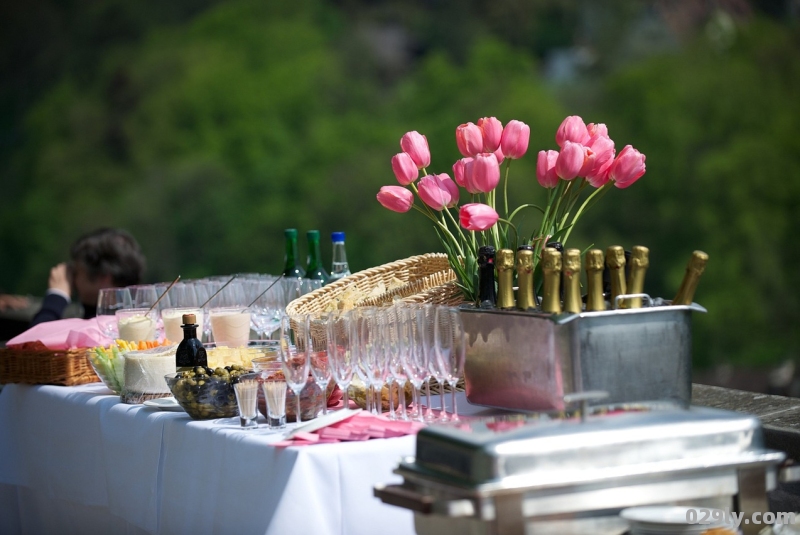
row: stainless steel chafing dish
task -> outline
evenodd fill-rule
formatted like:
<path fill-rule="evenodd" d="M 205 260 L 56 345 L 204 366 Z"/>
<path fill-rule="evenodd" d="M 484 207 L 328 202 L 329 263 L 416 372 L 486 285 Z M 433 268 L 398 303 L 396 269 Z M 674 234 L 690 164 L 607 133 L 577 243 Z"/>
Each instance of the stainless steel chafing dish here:
<path fill-rule="evenodd" d="M 628 527 L 618 516 L 621 509 L 639 505 L 667 504 L 726 509 L 736 512 L 768 511 L 765 492 L 775 486 L 776 468 L 785 459 L 784 453 L 764 449 L 760 423 L 755 417 L 714 409 L 647 404 L 594 408 L 582 419 L 573 414 L 539 414 L 481 419 L 462 424 L 429 426 L 418 433 L 415 458 L 405 458 L 394 471 L 403 477 L 403 483 L 376 487 L 375 494 L 384 502 L 414 510 L 417 534 L 579 534 L 622 534 Z"/>

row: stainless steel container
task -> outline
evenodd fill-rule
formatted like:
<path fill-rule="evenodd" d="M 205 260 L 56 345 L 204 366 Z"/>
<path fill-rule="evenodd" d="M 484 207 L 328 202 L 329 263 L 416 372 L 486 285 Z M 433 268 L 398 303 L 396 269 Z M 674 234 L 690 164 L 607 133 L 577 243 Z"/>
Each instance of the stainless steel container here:
<path fill-rule="evenodd" d="M 703 307 L 693 304 L 689 306 L 663 306 L 555 315 L 530 312 L 487 310 L 464 307 L 461 314 L 468 337 L 465 371 L 466 397 L 471 404 L 524 411 L 559 410 L 564 408 L 563 396 L 570 393 L 597 390 L 608 392 L 607 403 L 669 400 L 688 407 L 691 399 L 691 312 L 706 312 Z"/>
<path fill-rule="evenodd" d="M 432 426 L 419 431 L 415 458 L 404 459 L 395 472 L 403 477 L 403 484 L 376 487 L 375 494 L 385 502 L 414 510 L 417 534 L 483 534 L 487 535 L 535 533 L 621 534 L 628 528 L 618 515 L 622 508 L 656 504 L 687 505 L 744 512 L 767 511 L 766 492 L 775 486 L 777 465 L 784 460 L 785 454 L 764 449 L 760 423 L 755 417 L 714 409 L 649 408 L 636 406 L 589 415 L 583 422 L 578 418 L 557 419 L 547 415 L 519 415 L 514 419 L 484 419 L 457 426 Z"/>

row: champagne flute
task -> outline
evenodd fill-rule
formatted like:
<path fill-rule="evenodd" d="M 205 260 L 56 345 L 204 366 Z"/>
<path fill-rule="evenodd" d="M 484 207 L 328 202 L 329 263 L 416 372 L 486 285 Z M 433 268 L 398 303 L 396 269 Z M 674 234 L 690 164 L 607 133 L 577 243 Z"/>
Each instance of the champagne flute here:
<path fill-rule="evenodd" d="M 372 378 L 372 364 L 371 359 L 374 353 L 377 349 L 377 330 L 375 326 L 376 321 L 377 307 L 360 307 L 357 312 L 356 324 L 355 328 L 356 332 L 356 340 L 357 354 L 355 370 L 359 377 L 364 382 L 366 389 L 366 404 L 367 410 L 373 413 L 379 413 L 380 409 L 375 407 L 374 392 Z"/>
<path fill-rule="evenodd" d="M 337 311 L 330 314 L 327 326 L 327 348 L 332 377 L 343 393 L 343 409 L 349 409 L 349 394 L 348 390 L 354 374 L 355 348 L 355 313 Z"/>
<path fill-rule="evenodd" d="M 399 305 L 398 310 L 400 322 L 400 358 L 408 380 L 412 385 L 413 406 L 414 410 L 411 417 L 420 422 L 424 421 L 423 412 L 421 405 L 421 388 L 427 372 L 427 366 L 424 360 L 423 342 L 421 338 L 422 330 L 417 327 L 417 311 L 419 307 L 417 304 L 403 304 Z"/>
<path fill-rule="evenodd" d="M 329 356 L 327 353 L 327 345 L 324 338 L 319 335 L 323 333 L 327 334 L 327 324 L 329 320 L 329 315 L 326 315 L 321 318 L 311 320 L 310 339 L 310 355 L 309 362 L 311 373 L 317 385 L 322 390 L 323 402 L 323 415 L 327 415 L 327 389 L 332 377 Z"/>
<path fill-rule="evenodd" d="M 416 327 L 418 330 L 418 339 L 420 346 L 420 359 L 424 366 L 422 370 L 426 396 L 427 400 L 424 416 L 424 422 L 432 422 L 437 419 L 431 408 L 430 379 L 433 378 L 432 364 L 435 365 L 434 344 L 434 320 L 435 306 L 429 303 L 419 305 L 416 311 Z"/>
<path fill-rule="evenodd" d="M 280 324 L 279 357 L 286 381 L 288 387 L 294 392 L 296 400 L 296 424 L 301 425 L 301 405 L 300 400 L 301 394 L 307 383 L 309 372 L 309 354 L 311 349 L 310 332 L 310 319 L 308 315 L 283 315 Z"/>
<path fill-rule="evenodd" d="M 393 399 L 391 384 L 396 381 L 398 388 L 398 401 L 400 412 L 400 420 L 408 420 L 405 399 L 405 386 L 408 381 L 401 354 L 404 350 L 402 336 L 402 311 L 400 305 L 393 305 L 385 310 L 386 321 L 383 332 L 384 340 L 384 349 L 386 353 L 386 361 L 388 373 L 390 404 Z M 397 418 L 390 405 L 390 418 Z"/>
<path fill-rule="evenodd" d="M 435 311 L 434 350 L 436 364 L 433 368 L 440 385 L 442 409 L 440 420 L 445 422 L 449 419 L 446 413 L 444 383 L 450 384 L 453 396 L 454 410 L 454 420 L 458 419 L 455 403 L 455 386 L 463 369 L 465 346 L 463 325 L 458 310 L 452 307 L 444 306 L 437 306 Z"/>
<path fill-rule="evenodd" d="M 451 388 L 453 411 L 450 421 L 460 421 L 457 410 L 456 387 L 458 382 L 462 376 L 464 371 L 466 348 L 467 343 L 466 336 L 460 311 L 456 308 L 448 307 L 450 310 L 452 325 L 452 346 L 449 361 L 444 363 L 445 379 Z"/>

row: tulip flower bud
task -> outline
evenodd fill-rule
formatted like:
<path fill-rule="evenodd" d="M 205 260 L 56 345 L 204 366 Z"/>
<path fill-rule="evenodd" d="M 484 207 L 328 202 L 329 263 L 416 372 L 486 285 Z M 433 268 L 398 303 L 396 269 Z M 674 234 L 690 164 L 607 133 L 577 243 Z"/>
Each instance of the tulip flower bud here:
<path fill-rule="evenodd" d="M 467 187 L 466 178 L 466 167 L 468 163 L 472 162 L 473 158 L 463 158 L 453 163 L 453 170 L 455 182 L 460 186 L 465 188 Z"/>
<path fill-rule="evenodd" d="M 402 152 L 392 157 L 391 163 L 393 171 L 399 183 L 404 186 L 412 183 L 418 178 L 419 170 L 411 157 L 408 153 Z"/>
<path fill-rule="evenodd" d="M 586 154 L 583 145 L 569 141 L 565 141 L 562 149 L 557 159 L 555 167 L 556 173 L 561 179 L 567 180 L 571 180 L 577 177 L 584 163 Z"/>
<path fill-rule="evenodd" d="M 621 189 L 627 188 L 642 176 L 646 172 L 645 161 L 645 156 L 630 145 L 626 145 L 623 149 L 617 156 L 609 170 L 609 178 L 615 181 L 615 186 Z"/>
<path fill-rule="evenodd" d="M 412 131 L 405 134 L 401 139 L 400 144 L 401 148 L 404 152 L 408 153 L 416 165 L 418 169 L 429 167 L 431 157 L 429 147 L 425 136 L 415 131 Z"/>
<path fill-rule="evenodd" d="M 500 145 L 503 129 L 502 124 L 498 119 L 494 117 L 482 118 L 478 120 L 477 125 L 482 130 L 483 144 L 482 152 L 496 152 Z"/>
<path fill-rule="evenodd" d="M 462 155 L 466 157 L 473 157 L 479 153 L 483 152 L 483 135 L 481 129 L 470 121 L 469 123 L 459 125 L 456 129 L 456 140 L 458 148 Z"/>
<path fill-rule="evenodd" d="M 482 153 L 475 156 L 472 166 L 472 171 L 467 177 L 472 181 L 468 183 L 468 190 L 473 190 L 483 193 L 487 193 L 495 189 L 499 183 L 500 179 L 500 171 L 499 164 L 494 154 L 488 153 Z"/>
<path fill-rule="evenodd" d="M 504 127 L 501 139 L 501 148 L 505 158 L 512 159 L 519 159 L 524 155 L 528 148 L 530 133 L 530 127 L 526 124 L 520 121 L 512 120 Z"/>
<path fill-rule="evenodd" d="M 458 203 L 459 191 L 457 186 L 447 174 L 442 174 L 438 175 L 428 175 L 420 179 L 418 186 L 418 193 L 423 202 L 434 210 L 440 211 L 445 208 L 454 206 Z"/>
<path fill-rule="evenodd" d="M 487 205 L 478 203 L 467 204 L 462 206 L 459 212 L 459 218 L 461 226 L 466 229 L 472 231 L 482 231 L 491 228 L 497 221 L 500 218 L 494 209 Z"/>
<path fill-rule="evenodd" d="M 588 130 L 583 120 L 580 116 L 568 116 L 562 122 L 557 131 L 556 136 L 556 143 L 563 149 L 567 140 L 575 143 L 586 144 L 590 137 Z"/>
<path fill-rule="evenodd" d="M 556 172 L 555 167 L 559 154 L 557 151 L 550 150 L 546 151 L 541 151 L 538 153 L 537 166 L 537 179 L 541 186 L 548 188 L 554 188 L 558 183 L 559 178 Z"/>
<path fill-rule="evenodd" d="M 406 188 L 399 186 L 383 186 L 377 195 L 377 199 L 380 204 L 386 208 L 395 212 L 404 213 L 410 210 L 413 204 L 414 200 L 413 194 Z"/>

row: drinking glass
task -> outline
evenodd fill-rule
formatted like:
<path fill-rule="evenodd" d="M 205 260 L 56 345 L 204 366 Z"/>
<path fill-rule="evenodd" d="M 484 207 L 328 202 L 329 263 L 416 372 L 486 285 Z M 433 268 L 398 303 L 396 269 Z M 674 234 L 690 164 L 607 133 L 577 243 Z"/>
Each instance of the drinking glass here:
<path fill-rule="evenodd" d="M 327 325 L 329 318 L 328 314 L 321 317 L 310 320 L 310 331 L 311 351 L 309 360 L 310 370 L 316 384 L 320 387 L 324 399 L 323 406 L 323 415 L 327 415 L 327 389 L 332 377 L 326 341 Z"/>
<path fill-rule="evenodd" d="M 374 319 L 366 321 L 366 327 L 365 336 L 370 339 L 369 344 L 372 348 L 367 352 L 369 377 L 375 394 L 375 402 L 377 414 L 382 414 L 382 389 L 388 377 L 388 362 L 387 357 L 389 352 L 388 347 L 391 343 L 385 333 L 387 324 L 391 321 L 386 309 L 375 308 Z"/>
<path fill-rule="evenodd" d="M 417 312 L 420 305 L 403 303 L 398 306 L 398 316 L 400 323 L 400 355 L 403 367 L 409 382 L 413 385 L 412 391 L 414 411 L 411 416 L 414 420 L 424 421 L 423 411 L 421 407 L 421 391 L 422 385 L 427 375 L 427 364 L 424 359 L 425 355 L 423 348 L 422 333 L 417 324 Z"/>
<path fill-rule="evenodd" d="M 416 311 L 416 326 L 418 330 L 418 341 L 420 345 L 421 357 L 425 367 L 422 371 L 427 401 L 424 417 L 424 421 L 429 422 L 435 421 L 436 417 L 432 410 L 431 404 L 430 383 L 430 379 L 433 378 L 433 369 L 435 366 L 434 346 L 435 305 L 427 303 L 419 306 Z"/>
<path fill-rule="evenodd" d="M 282 299 L 279 300 L 275 297 L 284 295 L 277 284 L 273 285 L 277 277 L 265 275 L 257 278 L 250 279 L 245 282 L 247 301 L 251 304 L 252 324 L 259 340 L 264 339 L 265 336 L 271 336 L 278 326 L 282 304 Z"/>
<path fill-rule="evenodd" d="M 116 315 L 117 310 L 129 308 L 133 308 L 133 304 L 129 288 L 123 288 L 107 288 L 99 290 L 97 308 L 97 321 L 104 335 L 113 338 L 119 338 Z"/>
<path fill-rule="evenodd" d="M 287 385 L 295 394 L 297 406 L 297 424 L 301 424 L 301 412 L 300 399 L 301 393 L 307 383 L 309 372 L 309 356 L 311 347 L 310 334 L 310 319 L 308 315 L 286 315 L 282 316 L 280 326 L 279 357 Z"/>
<path fill-rule="evenodd" d="M 400 305 L 393 305 L 383 310 L 385 320 L 382 334 L 384 342 L 383 346 L 385 354 L 388 377 L 387 381 L 390 385 L 389 391 L 390 401 L 390 418 L 396 418 L 393 409 L 393 395 L 391 386 L 392 382 L 396 382 L 398 386 L 398 401 L 401 420 L 408 420 L 405 399 L 405 386 L 408 380 L 402 359 L 403 343 L 401 332 L 402 313 Z"/>
<path fill-rule="evenodd" d="M 163 325 L 165 338 L 171 342 L 178 343 L 183 339 L 184 335 L 182 327 L 183 323 L 183 315 L 188 314 L 194 314 L 196 318 L 196 323 L 198 326 L 198 338 L 202 338 L 202 330 L 204 325 L 205 317 L 203 309 L 198 307 L 176 307 L 174 308 L 166 308 L 161 311 L 161 317 Z"/>
<path fill-rule="evenodd" d="M 209 313 L 210 308 L 208 303 L 214 291 L 214 285 L 211 281 L 204 279 L 199 279 L 191 282 L 190 284 L 194 287 L 194 291 L 197 297 L 198 305 L 203 308 L 204 314 L 204 323 L 200 327 L 205 340 L 210 342 L 211 338 L 210 316 Z M 200 337 L 200 332 L 198 332 L 198 337 Z"/>
<path fill-rule="evenodd" d="M 286 427 L 286 398 L 287 384 L 285 381 L 272 378 L 264 380 L 262 384 L 262 389 L 265 397 L 267 408 L 267 416 L 268 424 L 270 429 L 282 429 Z"/>
<path fill-rule="evenodd" d="M 236 347 L 247 346 L 250 338 L 250 328 L 251 320 L 249 308 L 240 305 L 232 306 L 212 307 L 209 312 L 210 316 L 211 326 L 214 342 L 218 345 L 228 345 L 231 347 Z"/>
<path fill-rule="evenodd" d="M 445 410 L 445 395 L 443 387 L 445 383 L 450 385 L 453 399 L 454 411 L 452 420 L 458 420 L 456 404 L 455 387 L 463 371 L 465 347 L 464 329 L 458 309 L 446 306 L 437 306 L 435 312 L 434 346 L 436 378 L 440 382 L 442 402 L 442 413 L 439 420 L 445 421 L 449 419 Z"/>
<path fill-rule="evenodd" d="M 251 429 L 257 427 L 257 418 L 258 414 L 257 407 L 257 403 L 259 383 L 255 378 L 250 378 L 246 379 L 240 379 L 239 382 L 234 384 L 234 388 L 240 419 L 240 424 L 242 428 Z"/>
<path fill-rule="evenodd" d="M 116 315 L 119 333 L 119 337 L 124 340 L 137 342 L 156 339 L 156 311 L 145 308 L 130 308 L 117 310 Z"/>
<path fill-rule="evenodd" d="M 367 411 L 375 413 L 381 410 L 374 407 L 374 394 L 371 375 L 372 364 L 370 360 L 371 354 L 376 351 L 377 341 L 377 335 L 375 330 L 377 307 L 361 307 L 354 310 L 355 318 L 354 332 L 355 340 L 355 372 L 365 385 L 366 391 L 366 407 Z"/>
<path fill-rule="evenodd" d="M 143 284 L 141 285 L 132 285 L 128 287 L 130 291 L 133 305 L 133 308 L 150 308 L 157 300 L 159 296 L 155 285 L 149 284 Z"/>
<path fill-rule="evenodd" d="M 355 328 L 354 313 L 337 311 L 330 314 L 327 325 L 327 350 L 332 377 L 343 393 L 343 408 L 349 409 L 349 386 L 352 381 L 354 372 L 354 350 Z"/>

